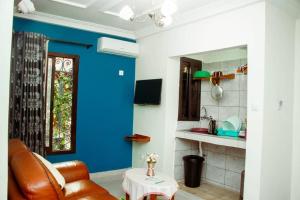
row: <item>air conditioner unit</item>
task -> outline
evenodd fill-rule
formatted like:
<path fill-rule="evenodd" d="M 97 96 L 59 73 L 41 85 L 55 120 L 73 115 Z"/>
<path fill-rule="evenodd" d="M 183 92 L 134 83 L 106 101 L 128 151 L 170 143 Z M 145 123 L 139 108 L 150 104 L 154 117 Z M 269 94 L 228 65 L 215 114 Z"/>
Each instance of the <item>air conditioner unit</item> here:
<path fill-rule="evenodd" d="M 102 37 L 98 39 L 97 52 L 104 53 L 108 53 L 112 54 L 121 55 L 129 57 L 137 57 L 139 53 L 139 46 L 137 43 L 124 41 L 110 38 L 104 37 Z"/>

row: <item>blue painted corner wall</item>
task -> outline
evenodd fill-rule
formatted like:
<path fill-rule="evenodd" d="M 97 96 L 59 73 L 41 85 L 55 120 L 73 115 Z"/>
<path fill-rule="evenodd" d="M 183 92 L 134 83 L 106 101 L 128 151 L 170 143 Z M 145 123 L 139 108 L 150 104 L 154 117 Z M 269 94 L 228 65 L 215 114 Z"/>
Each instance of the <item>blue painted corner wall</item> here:
<path fill-rule="evenodd" d="M 126 135 L 132 134 L 133 118 L 133 105 L 135 70 L 135 59 L 109 54 L 97 53 L 97 39 L 103 36 L 121 39 L 117 37 L 91 32 L 60 26 L 28 20 L 14 17 L 13 27 L 15 32 L 21 31 L 42 33 L 49 37 L 58 39 L 82 42 L 83 43 L 93 44 L 92 48 L 88 49 L 81 47 L 49 42 L 49 52 L 56 52 L 79 55 L 80 57 L 78 84 L 77 121 L 76 142 L 76 153 L 72 154 L 56 155 L 50 155 L 46 158 L 52 162 L 58 162 L 72 160 L 80 160 L 84 162 L 88 165 L 90 172 L 95 172 L 119 169 L 131 167 L 132 163 L 132 148 L 131 144 L 123 140 Z M 123 77 L 118 76 L 119 69 L 124 70 L 125 74 Z"/>

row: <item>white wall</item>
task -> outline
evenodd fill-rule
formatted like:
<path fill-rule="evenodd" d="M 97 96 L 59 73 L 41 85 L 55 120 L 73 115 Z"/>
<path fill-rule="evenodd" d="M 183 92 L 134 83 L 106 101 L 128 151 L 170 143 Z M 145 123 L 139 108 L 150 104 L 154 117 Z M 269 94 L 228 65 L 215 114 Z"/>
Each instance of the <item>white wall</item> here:
<path fill-rule="evenodd" d="M 134 132 L 147 134 L 151 136 L 151 142 L 147 144 L 134 144 L 133 149 L 133 167 L 143 167 L 145 162 L 141 160 L 141 155 L 153 151 L 159 153 L 161 160 L 158 169 L 173 176 L 174 167 L 175 135 L 178 111 L 179 65 L 178 56 L 209 51 L 237 46 L 248 45 L 248 63 L 250 67 L 248 78 L 248 132 L 246 164 L 245 200 L 254 200 L 259 199 L 260 185 L 261 153 L 263 122 L 263 117 L 262 113 L 263 105 L 264 78 L 265 48 L 265 3 L 261 2 L 242 8 L 201 20 L 138 40 L 141 48 L 141 54 L 136 63 L 136 79 L 155 78 L 164 78 L 162 97 L 162 104 L 157 107 L 145 107 L 135 106 L 134 117 Z"/>
<path fill-rule="evenodd" d="M 264 120 L 263 145 L 262 154 L 261 191 L 260 198 L 276 200 L 290 199 L 291 172 L 293 125 L 293 94 L 294 56 L 295 18 L 291 16 L 289 12 L 285 10 L 280 6 L 271 3 L 267 3 L 266 16 L 266 63 L 265 65 Z M 282 100 L 282 106 L 279 105 Z"/>
<path fill-rule="evenodd" d="M 8 129 L 8 115 L 9 93 L 9 87 L 10 65 L 11 41 L 12 31 L 13 9 L 13 1 L 9 0 L 0 0 L 0 11 L 1 15 L 0 20 L 0 32 L 1 38 L 0 36 L 1 41 L 0 58 L 1 62 L 0 73 L 0 78 L 1 82 L 0 87 L 0 97 L 1 101 L 0 106 L 0 150 L 0 186 L 1 184 L 0 191 L 0 199 L 6 199 L 7 197 L 7 153 Z"/>
<path fill-rule="evenodd" d="M 300 166 L 300 134 L 299 130 L 300 112 L 300 88 L 299 90 L 300 82 L 300 76 L 299 78 L 300 70 L 300 19 L 297 20 L 295 39 L 295 64 L 294 79 L 295 77 L 294 86 L 294 106 L 293 135 L 294 133 L 293 140 L 293 150 L 292 181 L 291 196 L 291 200 L 299 200 L 300 198 L 300 170 L 299 172 Z"/>
<path fill-rule="evenodd" d="M 139 41 L 140 47 L 140 57 L 136 61 L 136 80 L 158 78 L 164 78 L 163 83 L 161 105 L 157 106 L 145 106 L 135 105 L 134 110 L 134 133 L 138 133 L 147 135 L 151 136 L 151 143 L 142 144 L 134 143 L 133 146 L 133 166 L 145 166 L 145 161 L 142 157 L 147 153 L 158 152 L 160 157 L 160 161 L 164 159 L 163 148 L 164 144 L 165 128 L 165 122 L 164 118 L 165 114 L 165 98 L 166 84 L 165 82 L 166 70 L 163 66 L 162 68 L 160 63 L 164 63 L 163 58 L 164 55 L 159 52 L 161 51 L 154 51 L 157 47 L 157 42 L 152 40 L 158 40 L 155 36 L 150 40 L 144 39 L 146 40 Z M 161 168 L 161 162 L 158 162 L 156 167 Z M 162 45 L 160 48 L 164 48 Z M 167 63 L 163 64 L 166 65 Z"/>

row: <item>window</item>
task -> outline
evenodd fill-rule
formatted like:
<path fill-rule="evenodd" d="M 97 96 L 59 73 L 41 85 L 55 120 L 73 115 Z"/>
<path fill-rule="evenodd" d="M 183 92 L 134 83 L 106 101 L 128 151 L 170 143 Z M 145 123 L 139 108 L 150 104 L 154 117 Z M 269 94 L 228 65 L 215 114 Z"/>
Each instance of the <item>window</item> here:
<path fill-rule="evenodd" d="M 46 82 L 47 86 L 46 97 L 47 95 L 46 110 L 46 139 L 45 144 L 48 154 L 71 153 L 75 153 L 76 143 L 76 118 L 77 96 L 78 68 L 79 56 L 73 55 L 68 55 L 56 53 L 49 53 L 48 56 L 47 81 Z"/>

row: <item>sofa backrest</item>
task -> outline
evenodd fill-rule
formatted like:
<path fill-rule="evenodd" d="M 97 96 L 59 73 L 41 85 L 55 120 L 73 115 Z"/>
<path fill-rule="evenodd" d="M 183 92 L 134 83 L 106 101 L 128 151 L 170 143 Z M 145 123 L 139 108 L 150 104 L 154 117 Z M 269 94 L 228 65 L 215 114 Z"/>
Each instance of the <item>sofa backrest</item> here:
<path fill-rule="evenodd" d="M 24 151 L 28 150 L 28 149 L 24 143 L 23 143 L 18 139 L 10 139 L 8 145 L 8 161 L 10 165 L 10 162 L 13 156 L 18 153 Z"/>
<path fill-rule="evenodd" d="M 14 180 L 16 186 L 19 190 L 20 194 L 26 199 L 34 200 L 43 199 L 51 199 L 55 200 L 64 199 L 64 196 L 57 182 L 49 171 L 31 151 L 27 149 L 27 148 L 21 141 L 17 141 L 15 140 L 9 142 L 9 169 Z M 8 192 L 12 192 L 9 188 Z"/>

